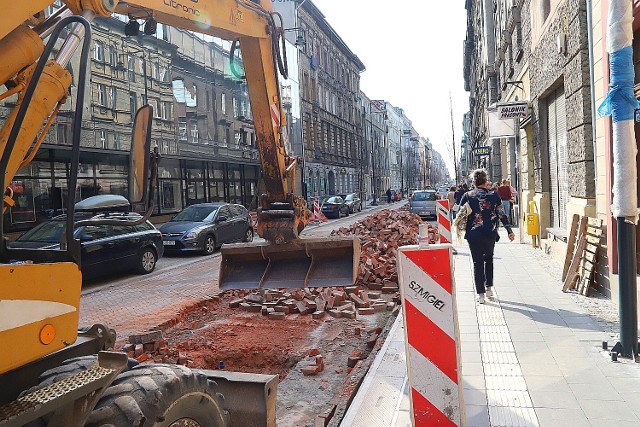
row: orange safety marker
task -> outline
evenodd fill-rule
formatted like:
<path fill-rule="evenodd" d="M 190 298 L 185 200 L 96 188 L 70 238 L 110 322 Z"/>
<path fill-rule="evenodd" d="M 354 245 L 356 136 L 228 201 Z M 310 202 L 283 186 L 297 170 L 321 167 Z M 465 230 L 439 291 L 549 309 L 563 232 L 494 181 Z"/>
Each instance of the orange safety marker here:
<path fill-rule="evenodd" d="M 400 248 L 397 260 L 405 326 L 407 364 L 411 401 L 411 412 L 414 426 L 462 426 L 465 419 L 461 370 L 459 335 L 451 245 L 436 245 L 406 246 Z"/>
<path fill-rule="evenodd" d="M 436 205 L 438 228 L 440 236 L 440 243 L 451 243 L 452 241 L 451 225 L 449 205 L 449 200 L 443 199 L 437 201 L 437 205 Z"/>

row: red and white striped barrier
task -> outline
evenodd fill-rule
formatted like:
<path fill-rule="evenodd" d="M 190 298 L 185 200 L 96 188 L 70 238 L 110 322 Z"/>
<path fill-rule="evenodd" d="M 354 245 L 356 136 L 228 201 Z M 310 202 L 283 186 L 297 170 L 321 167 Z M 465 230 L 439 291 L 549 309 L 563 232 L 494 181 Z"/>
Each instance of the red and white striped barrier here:
<path fill-rule="evenodd" d="M 324 214 L 322 212 L 320 208 L 319 202 L 316 198 L 316 200 L 314 200 L 313 210 L 313 214 L 311 218 L 310 217 L 310 221 L 318 221 L 327 222 L 328 220 Z"/>
<path fill-rule="evenodd" d="M 437 205 L 436 205 L 438 228 L 440 236 L 440 243 L 451 243 L 452 241 L 451 225 L 449 205 L 449 201 L 446 199 L 437 200 Z"/>
<path fill-rule="evenodd" d="M 451 247 L 451 245 L 437 245 L 400 247 L 397 261 L 405 324 L 407 364 L 409 380 L 413 426 L 462 426 L 465 419 L 460 357 L 459 336 Z"/>

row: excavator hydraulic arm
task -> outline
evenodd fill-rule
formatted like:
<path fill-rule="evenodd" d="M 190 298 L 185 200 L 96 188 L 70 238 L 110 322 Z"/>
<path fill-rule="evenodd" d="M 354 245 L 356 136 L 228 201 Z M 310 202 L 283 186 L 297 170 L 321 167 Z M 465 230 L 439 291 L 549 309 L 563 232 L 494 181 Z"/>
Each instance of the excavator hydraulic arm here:
<path fill-rule="evenodd" d="M 259 198 L 258 217 L 258 235 L 268 242 L 267 246 L 250 244 L 228 250 L 223 247 L 222 252 L 225 262 L 220 275 L 220 288 L 260 287 L 278 267 L 280 257 L 273 254 L 286 254 L 294 259 L 305 259 L 315 273 L 309 270 L 288 282 L 299 287 L 309 284 L 309 277 L 328 271 L 333 272 L 333 285 L 340 286 L 351 284 L 355 280 L 358 242 L 353 239 L 335 239 L 329 244 L 335 251 L 323 249 L 317 251 L 312 242 L 299 241 L 299 236 L 309 221 L 309 212 L 297 184 L 296 172 L 302 160 L 287 154 L 283 129 L 286 124 L 282 109 L 278 70 L 287 77 L 282 17 L 272 11 L 271 0 L 63 0 L 66 6 L 59 14 L 81 14 L 89 20 L 118 13 L 133 19 L 153 19 L 161 23 L 233 41 L 240 45 L 260 157 L 265 191 Z M 56 16 L 45 19 L 41 12 L 53 0 L 33 0 L 22 6 L 10 7 L 10 19 L 0 21 L 0 79 L 17 93 L 28 83 L 30 68 L 42 51 L 41 37 L 47 36 L 48 21 L 53 21 Z M 7 169 L 3 171 L 5 188 L 20 168 L 26 165 L 43 138 L 38 139 L 67 95 L 72 78 L 65 69 L 68 61 L 68 49 L 60 52 L 49 64 L 38 86 L 10 159 Z M 9 132 L 13 124 L 11 116 L 0 131 L 0 154 L 4 153 Z M 267 265 L 264 271 L 249 278 L 245 270 L 239 271 L 240 266 L 248 263 Z M 335 254 L 349 258 L 349 263 L 338 263 L 346 268 L 335 269 Z M 4 196 L 3 211 L 12 205 L 12 196 L 9 189 Z M 323 263 L 325 253 L 331 253 L 328 263 Z M 243 263 L 234 262 L 241 252 Z M 242 274 L 243 280 L 237 280 L 237 274 Z"/>

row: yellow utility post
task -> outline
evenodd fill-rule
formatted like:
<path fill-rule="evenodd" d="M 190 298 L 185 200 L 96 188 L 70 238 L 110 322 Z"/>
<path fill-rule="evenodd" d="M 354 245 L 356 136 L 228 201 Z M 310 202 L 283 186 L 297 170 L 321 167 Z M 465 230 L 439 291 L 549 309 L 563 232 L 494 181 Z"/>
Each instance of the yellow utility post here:
<path fill-rule="evenodd" d="M 529 212 L 526 217 L 527 219 L 527 232 L 532 238 L 532 244 L 534 248 L 538 248 L 538 240 L 537 238 L 539 234 L 539 214 L 537 211 L 537 206 L 535 201 L 529 201 Z"/>

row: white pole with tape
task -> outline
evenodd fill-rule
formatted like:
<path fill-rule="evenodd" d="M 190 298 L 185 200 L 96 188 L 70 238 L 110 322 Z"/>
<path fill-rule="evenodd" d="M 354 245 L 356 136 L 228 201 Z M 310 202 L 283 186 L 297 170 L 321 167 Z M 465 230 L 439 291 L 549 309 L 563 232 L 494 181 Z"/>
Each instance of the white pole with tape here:
<path fill-rule="evenodd" d="M 397 260 L 405 326 L 407 366 L 410 389 L 412 421 L 414 426 L 462 426 L 465 420 L 458 325 L 451 245 L 432 245 L 408 246 L 399 248 Z"/>

